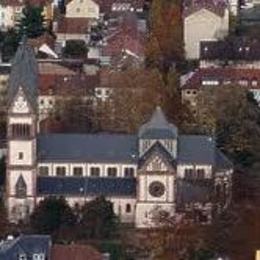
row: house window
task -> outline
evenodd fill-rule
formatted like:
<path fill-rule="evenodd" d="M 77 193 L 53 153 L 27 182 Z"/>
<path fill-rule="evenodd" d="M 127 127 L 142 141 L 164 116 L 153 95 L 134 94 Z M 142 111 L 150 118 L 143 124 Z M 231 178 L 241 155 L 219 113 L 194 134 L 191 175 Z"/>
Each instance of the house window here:
<path fill-rule="evenodd" d="M 37 254 L 33 254 L 33 260 L 45 260 L 45 254 L 44 253 L 41 253 Z"/>
<path fill-rule="evenodd" d="M 239 85 L 243 86 L 247 86 L 248 85 L 248 81 L 246 80 L 239 80 L 238 84 L 239 82 Z"/>
<path fill-rule="evenodd" d="M 100 175 L 100 168 L 98 167 L 91 167 L 90 170 L 90 176 L 93 177 L 99 177 Z"/>
<path fill-rule="evenodd" d="M 126 213 L 130 213 L 131 211 L 131 204 L 126 204 Z"/>
<path fill-rule="evenodd" d="M 48 176 L 49 174 L 49 167 L 47 166 L 40 166 L 39 169 L 39 175 L 44 176 Z"/>
<path fill-rule="evenodd" d="M 252 82 L 252 86 L 257 86 L 258 84 L 257 80 L 253 80 Z"/>
<path fill-rule="evenodd" d="M 60 166 L 56 168 L 56 176 L 65 176 L 66 174 L 66 167 L 62 166 Z"/>
<path fill-rule="evenodd" d="M 115 167 L 108 167 L 107 170 L 107 176 L 110 177 L 116 177 L 117 173 L 117 168 Z"/>
<path fill-rule="evenodd" d="M 23 152 L 19 152 L 18 155 L 18 159 L 21 160 L 25 157 L 24 156 Z"/>
<path fill-rule="evenodd" d="M 200 179 L 204 179 L 205 177 L 205 170 L 203 169 L 197 169 L 197 178 Z"/>
<path fill-rule="evenodd" d="M 17 259 L 22 260 L 27 260 L 26 254 L 19 254 L 19 258 Z"/>
<path fill-rule="evenodd" d="M 77 177 L 81 177 L 83 174 L 83 168 L 81 167 L 74 167 L 73 170 L 73 175 Z"/>
<path fill-rule="evenodd" d="M 192 179 L 193 177 L 193 169 L 189 168 L 190 169 L 185 169 L 185 174 L 184 172 L 185 178 L 186 179 Z"/>
<path fill-rule="evenodd" d="M 80 8 L 77 8 L 76 11 L 78 14 L 80 12 Z"/>

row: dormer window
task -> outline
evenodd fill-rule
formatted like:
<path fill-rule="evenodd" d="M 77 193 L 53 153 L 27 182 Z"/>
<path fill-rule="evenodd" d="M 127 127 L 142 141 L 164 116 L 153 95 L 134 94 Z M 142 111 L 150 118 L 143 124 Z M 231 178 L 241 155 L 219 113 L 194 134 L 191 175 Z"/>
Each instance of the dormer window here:
<path fill-rule="evenodd" d="M 202 80 L 202 85 L 204 86 L 208 86 L 206 85 L 211 86 L 215 86 L 219 85 L 219 81 L 217 80 Z"/>
<path fill-rule="evenodd" d="M 22 260 L 27 260 L 27 258 L 26 254 L 22 253 L 23 254 L 19 254 L 19 258 L 17 259 Z"/>
<path fill-rule="evenodd" d="M 39 253 L 37 254 L 33 254 L 33 260 L 44 260 L 45 258 L 45 254 L 43 253 Z"/>

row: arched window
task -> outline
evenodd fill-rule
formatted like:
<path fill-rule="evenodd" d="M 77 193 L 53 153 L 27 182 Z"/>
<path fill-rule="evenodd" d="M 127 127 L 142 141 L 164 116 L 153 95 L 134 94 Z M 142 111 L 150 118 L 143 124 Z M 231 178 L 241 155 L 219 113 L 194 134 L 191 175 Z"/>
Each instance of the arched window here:
<path fill-rule="evenodd" d="M 27 188 L 26 184 L 22 175 L 20 175 L 17 181 L 15 189 L 16 189 L 16 197 L 19 198 L 25 198 L 27 193 Z"/>

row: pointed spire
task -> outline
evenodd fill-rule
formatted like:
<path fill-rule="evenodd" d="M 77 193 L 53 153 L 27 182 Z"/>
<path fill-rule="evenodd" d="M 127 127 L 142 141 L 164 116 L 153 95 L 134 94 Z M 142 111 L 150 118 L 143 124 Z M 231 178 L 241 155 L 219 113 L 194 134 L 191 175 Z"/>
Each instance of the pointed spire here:
<path fill-rule="evenodd" d="M 32 106 L 36 108 L 37 103 L 38 87 L 38 66 L 33 49 L 27 42 L 27 37 L 24 35 L 18 48 L 12 63 L 11 74 L 10 73 L 8 92 L 8 101 L 9 105 L 10 105 L 18 91 L 21 86 L 25 94 Z"/>
<path fill-rule="evenodd" d="M 178 132 L 178 130 L 176 126 L 168 122 L 160 106 L 157 106 L 150 120 L 146 123 L 140 127 L 138 136 L 142 138 L 155 139 L 160 139 L 177 138 Z"/>

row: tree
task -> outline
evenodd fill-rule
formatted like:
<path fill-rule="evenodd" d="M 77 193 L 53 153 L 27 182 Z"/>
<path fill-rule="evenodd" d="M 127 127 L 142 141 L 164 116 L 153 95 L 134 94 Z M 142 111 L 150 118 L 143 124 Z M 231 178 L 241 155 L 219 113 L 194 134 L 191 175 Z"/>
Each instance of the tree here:
<path fill-rule="evenodd" d="M 43 7 L 39 6 L 34 6 L 29 3 L 27 3 L 23 9 L 22 12 L 21 18 L 18 22 L 17 26 L 18 28 L 18 32 L 20 36 L 25 35 L 29 37 L 30 38 L 35 38 L 40 36 L 46 31 L 45 24 L 45 19 L 43 13 Z"/>
<path fill-rule="evenodd" d="M 10 226 L 8 221 L 7 212 L 4 204 L 2 200 L 0 202 L 0 238 L 5 238 L 5 237 L 8 233 L 9 229 L 9 225 Z"/>
<path fill-rule="evenodd" d="M 3 186 L 5 183 L 6 167 L 5 157 L 3 156 L 4 157 L 0 158 L 0 186 Z"/>
<path fill-rule="evenodd" d="M 3 32 L 0 39 L 0 44 L 1 48 L 2 56 L 3 61 L 8 62 L 14 55 L 16 51 L 19 44 L 19 37 L 17 32 L 13 29 L 9 29 L 7 32 Z"/>
<path fill-rule="evenodd" d="M 88 49 L 85 42 L 82 40 L 68 40 L 67 42 L 66 40 L 66 45 L 63 50 L 63 53 L 65 57 L 72 58 L 85 58 L 87 57 Z"/>
<path fill-rule="evenodd" d="M 177 64 L 182 61 L 184 52 L 183 47 L 182 25 L 181 6 L 181 1 L 157 0 L 153 0 L 151 6 L 149 24 L 149 35 L 148 40 L 146 44 L 146 59 L 148 66 L 156 67 L 160 68 L 160 71 L 167 73 L 170 68 L 173 64 Z"/>
<path fill-rule="evenodd" d="M 81 216 L 79 220 L 79 225 L 81 232 L 81 237 L 85 238 L 94 239 L 104 239 L 111 238 L 112 235 L 115 234 L 117 227 L 117 218 L 113 210 L 113 204 L 109 201 L 107 201 L 102 195 L 93 200 L 86 203 L 81 209 Z"/>
<path fill-rule="evenodd" d="M 30 217 L 30 224 L 34 232 L 41 234 L 49 234 L 56 235 L 62 228 L 73 227 L 76 221 L 76 217 L 72 210 L 63 197 L 55 198 L 57 197 L 48 197 L 41 201 L 36 207 Z"/>
<path fill-rule="evenodd" d="M 182 104 L 180 94 L 178 90 L 179 83 L 177 74 L 173 72 L 168 73 L 167 84 L 165 83 L 161 74 L 157 69 L 129 69 L 122 72 L 114 72 L 110 73 L 111 77 L 108 81 L 109 82 L 105 87 L 113 91 L 112 93 L 107 101 L 98 103 L 96 107 L 96 115 L 94 122 L 99 122 L 99 126 L 96 128 L 108 131 L 112 131 L 132 133 L 136 133 L 142 124 L 149 119 L 156 106 L 160 105 L 165 112 L 170 121 L 173 121 L 178 127 L 182 127 L 188 121 L 189 115 L 188 109 Z"/>
<path fill-rule="evenodd" d="M 203 89 L 198 99 L 198 116 L 197 118 L 205 133 L 217 136 L 216 137 L 218 146 L 228 154 L 234 161 L 243 166 L 249 166 L 256 162 L 260 155 L 259 146 L 260 148 L 260 123 L 259 125 L 260 112 L 259 108 L 249 92 L 245 89 L 239 86 L 220 86 L 217 88 L 211 88 Z"/>

